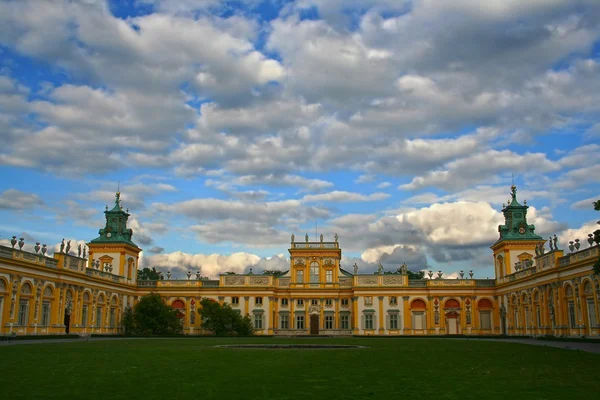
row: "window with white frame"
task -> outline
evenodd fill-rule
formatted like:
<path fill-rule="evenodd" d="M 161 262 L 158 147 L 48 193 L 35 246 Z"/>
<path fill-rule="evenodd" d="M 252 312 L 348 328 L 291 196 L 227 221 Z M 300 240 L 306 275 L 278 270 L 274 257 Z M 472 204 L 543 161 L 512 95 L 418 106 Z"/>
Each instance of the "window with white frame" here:
<path fill-rule="evenodd" d="M 299 268 L 296 272 L 296 282 L 299 283 L 304 283 L 304 271 L 300 269 Z"/>
<path fill-rule="evenodd" d="M 588 318 L 588 322 L 590 327 L 594 327 L 597 325 L 595 309 L 594 301 L 593 299 L 589 299 L 587 300 Z"/>
<path fill-rule="evenodd" d="M 254 328 L 257 329 L 263 329 L 263 315 L 261 314 L 255 314 L 254 317 Z"/>
<path fill-rule="evenodd" d="M 298 307 L 302 307 L 304 306 L 304 302 L 303 299 L 297 299 L 297 305 Z"/>
<path fill-rule="evenodd" d="M 44 326 L 49 326 L 50 324 L 50 302 L 44 301 L 42 304 L 42 319 L 41 324 Z"/>
<path fill-rule="evenodd" d="M 280 329 L 289 329 L 289 316 L 286 314 L 281 314 L 280 317 Z"/>
<path fill-rule="evenodd" d="M 304 316 L 302 315 L 297 315 L 296 318 L 296 329 L 304 329 Z"/>
<path fill-rule="evenodd" d="M 313 283 L 319 283 L 319 266 L 318 262 L 311 262 L 310 269 L 310 282 Z"/>
<path fill-rule="evenodd" d="M 334 317 L 331 315 L 326 315 L 325 318 L 325 329 L 333 329 L 334 325 Z"/>
<path fill-rule="evenodd" d="M 283 307 L 287 307 L 288 305 L 288 299 L 286 298 L 282 298 L 281 300 L 281 304 Z"/>
<path fill-rule="evenodd" d="M 23 326 L 27 325 L 28 319 L 28 301 L 21 301 L 19 305 L 18 324 L 18 325 Z"/>
<path fill-rule="evenodd" d="M 568 304 L 569 321 L 569 325 L 571 328 L 575 328 L 576 326 L 576 322 L 575 305 L 573 301 L 569 301 Z"/>
<path fill-rule="evenodd" d="M 328 307 L 332 307 L 333 303 L 333 299 L 326 299 L 325 302 L 325 306 Z"/>
<path fill-rule="evenodd" d="M 239 305 L 239 297 L 237 296 L 232 296 L 231 299 L 231 304 L 235 306 Z"/>
<path fill-rule="evenodd" d="M 365 314 L 364 319 L 364 329 L 368 330 L 372 330 L 374 325 L 374 318 L 373 314 Z"/>
<path fill-rule="evenodd" d="M 341 315 L 340 318 L 341 329 L 349 329 L 349 316 L 347 315 Z"/>
<path fill-rule="evenodd" d="M 398 328 L 398 314 L 390 314 L 389 317 L 389 329 L 393 330 L 397 330 Z"/>
<path fill-rule="evenodd" d="M 260 306 L 264 305 L 263 304 L 263 298 L 261 297 L 255 297 L 255 305 Z"/>
<path fill-rule="evenodd" d="M 88 305 L 83 305 L 82 309 L 81 320 L 81 325 L 82 327 L 86 327 L 87 326 L 88 312 Z"/>
<path fill-rule="evenodd" d="M 327 270 L 326 273 L 326 283 L 332 283 L 333 281 L 333 271 L 331 270 Z"/>
<path fill-rule="evenodd" d="M 373 297 L 371 296 L 368 296 L 364 297 L 364 302 L 365 306 L 372 306 L 373 304 Z"/>
<path fill-rule="evenodd" d="M 316 299 L 311 299 L 311 305 L 314 305 L 312 306 L 318 305 L 319 301 Z"/>
<path fill-rule="evenodd" d="M 344 307 L 348 307 L 349 303 L 349 299 L 345 298 L 341 299 L 341 306 Z"/>

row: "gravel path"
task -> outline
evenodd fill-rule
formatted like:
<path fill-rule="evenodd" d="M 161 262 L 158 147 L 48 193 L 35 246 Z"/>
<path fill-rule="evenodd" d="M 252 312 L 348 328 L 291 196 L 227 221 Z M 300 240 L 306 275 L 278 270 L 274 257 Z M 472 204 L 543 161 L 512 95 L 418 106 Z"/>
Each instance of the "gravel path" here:
<path fill-rule="evenodd" d="M 472 338 L 438 338 L 444 340 L 462 340 L 485 341 L 491 341 L 523 344 L 552 347 L 570 350 L 576 350 L 593 353 L 600 354 L 600 343 L 551 341 L 532 339 L 519 339 L 499 338 L 495 339 L 489 338 L 484 339 Z M 70 339 L 43 339 L 0 341 L 0 346 L 35 344 L 71 343 L 88 341 L 93 342 L 115 340 L 135 340 L 162 339 L 160 338 L 132 338 L 110 337 L 105 338 L 97 337 L 92 338 Z M 178 338 L 171 338 L 176 340 Z"/>

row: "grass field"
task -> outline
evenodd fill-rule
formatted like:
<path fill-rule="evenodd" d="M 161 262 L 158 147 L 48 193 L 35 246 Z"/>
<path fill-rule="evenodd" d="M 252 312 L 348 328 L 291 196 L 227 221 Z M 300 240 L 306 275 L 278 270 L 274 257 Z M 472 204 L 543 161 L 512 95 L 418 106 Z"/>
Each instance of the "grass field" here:
<path fill-rule="evenodd" d="M 375 339 L 371 338 L 313 339 L 250 338 L 246 339 L 211 338 L 184 338 L 180 339 L 149 339 L 0 346 L 0 399 L 264 399 L 381 399 L 400 398 L 427 399 L 574 399 L 593 398 L 600 390 L 597 370 L 600 365 L 600 355 L 559 349 L 499 342 L 440 339 Z M 235 343 L 318 343 L 359 344 L 369 348 L 337 350 L 237 349 L 213 348 L 214 345 Z"/>

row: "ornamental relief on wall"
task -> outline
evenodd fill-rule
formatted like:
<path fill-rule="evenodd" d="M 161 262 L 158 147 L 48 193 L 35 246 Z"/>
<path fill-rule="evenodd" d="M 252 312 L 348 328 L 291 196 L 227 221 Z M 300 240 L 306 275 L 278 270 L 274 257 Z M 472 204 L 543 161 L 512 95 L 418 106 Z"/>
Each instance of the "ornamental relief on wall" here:
<path fill-rule="evenodd" d="M 351 287 L 352 285 L 352 279 L 350 278 L 341 278 L 340 281 L 340 286 L 343 287 Z"/>
<path fill-rule="evenodd" d="M 242 276 L 226 276 L 224 279 L 224 284 L 227 285 L 238 286 L 243 286 L 245 282 L 245 278 Z"/>
<path fill-rule="evenodd" d="M 403 277 L 399 276 L 384 276 L 383 279 L 383 284 L 386 285 L 401 285 L 405 282 L 404 281 Z"/>
<path fill-rule="evenodd" d="M 377 277 L 365 276 L 359 276 L 358 279 L 358 283 L 364 285 L 377 285 L 378 283 L 378 281 Z"/>
<path fill-rule="evenodd" d="M 281 287 L 289 287 L 290 283 L 290 278 L 279 278 L 278 281 L 278 286 Z"/>
<path fill-rule="evenodd" d="M 269 278 L 267 277 L 250 277 L 250 285 L 268 285 L 269 283 Z"/>

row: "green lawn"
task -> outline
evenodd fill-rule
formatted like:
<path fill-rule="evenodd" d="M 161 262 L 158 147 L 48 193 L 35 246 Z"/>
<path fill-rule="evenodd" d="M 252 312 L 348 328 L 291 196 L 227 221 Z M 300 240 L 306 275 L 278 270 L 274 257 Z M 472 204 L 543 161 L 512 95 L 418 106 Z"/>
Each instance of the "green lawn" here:
<path fill-rule="evenodd" d="M 184 338 L 180 339 L 155 339 L 0 346 L 0 399 L 263 399 L 399 399 L 404 398 L 425 399 L 574 399 L 594 397 L 593 393 L 600 393 L 600 382 L 595 376 L 600 363 L 600 355 L 559 349 L 500 342 L 451 340 L 447 339 L 365 339 L 359 338 L 295 339 L 261 338 L 238 339 L 216 338 Z M 357 344 L 370 347 L 365 349 L 288 350 L 212 348 L 217 344 L 248 343 L 322 343 Z"/>

